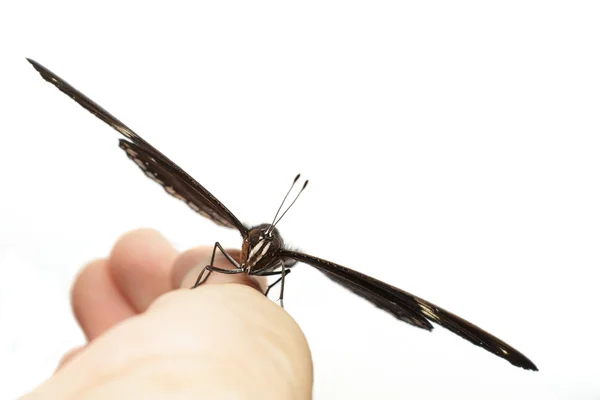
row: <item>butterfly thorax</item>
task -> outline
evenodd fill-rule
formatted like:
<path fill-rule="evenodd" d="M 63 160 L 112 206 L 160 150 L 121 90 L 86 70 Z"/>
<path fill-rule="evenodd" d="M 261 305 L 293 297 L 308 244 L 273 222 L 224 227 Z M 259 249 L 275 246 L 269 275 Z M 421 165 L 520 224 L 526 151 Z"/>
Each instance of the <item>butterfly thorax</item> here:
<path fill-rule="evenodd" d="M 270 224 L 261 224 L 250 229 L 247 236 L 243 242 L 241 258 L 243 268 L 245 268 L 247 273 L 267 268 L 277 260 L 276 253 L 283 245 L 283 240 L 277 229 Z"/>

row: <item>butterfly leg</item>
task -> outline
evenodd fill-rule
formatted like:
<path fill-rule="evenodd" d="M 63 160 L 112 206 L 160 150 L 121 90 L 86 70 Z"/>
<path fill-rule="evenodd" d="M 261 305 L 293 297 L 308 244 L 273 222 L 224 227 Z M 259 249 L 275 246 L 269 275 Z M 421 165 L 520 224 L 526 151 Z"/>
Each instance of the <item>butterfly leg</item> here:
<path fill-rule="evenodd" d="M 265 296 L 269 297 L 268 296 L 269 291 L 276 285 L 281 281 L 281 287 L 279 299 L 281 307 L 283 308 L 283 295 L 285 280 L 285 276 L 291 272 L 291 269 L 287 268 L 286 270 L 284 262 L 280 262 L 281 271 L 275 271 L 267 272 L 260 275 L 263 276 L 281 275 L 278 279 L 268 286 L 265 292 Z"/>
<path fill-rule="evenodd" d="M 280 305 L 283 309 L 284 307 L 283 302 L 283 298 L 285 282 L 285 276 L 287 275 L 283 261 L 280 261 L 281 275 L 280 295 L 279 297 Z"/>
<path fill-rule="evenodd" d="M 281 277 L 268 286 L 265 292 L 265 296 L 268 296 L 268 294 L 273 287 L 283 280 L 283 278 Z M 283 274 L 279 271 L 275 271 L 273 272 L 269 272 L 262 275 L 260 276 L 266 276 L 281 275 Z M 285 274 L 291 273 L 291 269 L 285 269 Z"/>
<path fill-rule="evenodd" d="M 213 248 L 210 264 L 204 267 L 200 274 L 199 274 L 195 283 L 192 288 L 196 288 L 205 282 L 213 271 L 222 273 L 227 274 L 235 274 L 245 272 L 240 266 L 238 262 L 225 251 L 219 242 L 215 242 L 215 246 Z M 217 247 L 223 255 L 235 268 L 234 270 L 229 269 L 225 269 L 219 268 L 214 266 L 214 262 L 216 255 L 216 253 Z M 203 280 L 202 278 L 205 272 L 208 272 L 205 278 Z"/>
<path fill-rule="evenodd" d="M 197 287 L 204 283 L 208 278 L 212 272 L 213 271 L 207 270 L 207 269 L 206 265 L 202 270 L 200 274 L 199 274 L 195 283 L 192 287 L 192 289 Z M 206 277 L 203 281 L 202 278 L 205 273 L 206 271 L 207 273 Z"/>

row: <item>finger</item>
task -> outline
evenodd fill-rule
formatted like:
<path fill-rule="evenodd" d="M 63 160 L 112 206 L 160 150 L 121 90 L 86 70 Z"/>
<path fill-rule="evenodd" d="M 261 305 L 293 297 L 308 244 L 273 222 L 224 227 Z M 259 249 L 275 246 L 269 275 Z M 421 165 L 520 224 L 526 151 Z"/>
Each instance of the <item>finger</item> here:
<path fill-rule="evenodd" d="M 175 260 L 171 275 L 171 282 L 172 288 L 192 288 L 203 269 L 210 264 L 213 250 L 213 247 L 202 246 L 187 251 L 179 255 Z M 247 285 L 263 292 L 267 280 L 263 277 L 250 276 L 245 273 L 233 274 L 225 274 L 213 272 L 204 283 L 208 284 L 237 283 Z M 214 266 L 226 269 L 232 269 L 235 267 L 217 250 L 215 258 Z M 228 249 L 227 253 L 232 256 L 235 260 L 239 260 L 240 255 L 240 251 Z"/>
<path fill-rule="evenodd" d="M 120 292 L 109 273 L 108 260 L 101 259 L 90 262 L 77 276 L 71 291 L 71 301 L 74 314 L 88 340 L 92 340 L 119 322 L 136 314 L 137 312 Z"/>
<path fill-rule="evenodd" d="M 116 285 L 124 296 L 138 312 L 145 310 L 151 302 L 171 289 L 170 284 L 170 271 L 177 252 L 171 244 L 157 231 L 150 229 L 140 229 L 128 233 L 119 238 L 112 251 L 109 260 L 109 269 Z"/>
<path fill-rule="evenodd" d="M 145 313 L 117 326 L 95 341 L 32 394 L 32 398 L 106 398 L 119 397 L 118 394 L 135 394 L 135 398 L 250 398 L 273 399 L 310 399 L 312 391 L 312 363 L 306 340 L 297 325 L 285 311 L 256 291 L 242 285 L 207 285 L 201 290 L 177 290 L 160 297 Z"/>

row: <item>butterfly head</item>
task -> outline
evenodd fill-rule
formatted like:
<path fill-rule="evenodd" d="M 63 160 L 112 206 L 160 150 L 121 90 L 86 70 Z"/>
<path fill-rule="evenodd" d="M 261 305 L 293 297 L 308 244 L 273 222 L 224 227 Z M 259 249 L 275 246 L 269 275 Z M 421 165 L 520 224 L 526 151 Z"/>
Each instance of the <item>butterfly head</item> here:
<path fill-rule="evenodd" d="M 277 229 L 270 224 L 262 224 L 255 227 L 251 228 L 246 238 L 243 243 L 242 252 L 242 259 L 245 265 L 248 270 L 261 268 L 273 260 L 274 255 L 283 245 L 283 240 Z"/>

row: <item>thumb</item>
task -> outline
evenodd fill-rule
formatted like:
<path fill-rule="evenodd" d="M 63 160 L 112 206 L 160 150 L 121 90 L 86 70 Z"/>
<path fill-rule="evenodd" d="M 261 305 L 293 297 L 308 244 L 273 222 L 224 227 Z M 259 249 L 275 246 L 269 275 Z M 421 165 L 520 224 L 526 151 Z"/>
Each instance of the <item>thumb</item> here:
<path fill-rule="evenodd" d="M 120 323 L 93 341 L 50 379 L 24 398 L 28 400 L 40 398 L 75 399 L 126 398 L 162 399 L 167 398 L 247 398 L 274 399 L 310 399 L 312 395 L 312 365 L 309 348 L 303 334 L 295 322 L 286 312 L 255 289 L 235 283 L 203 285 L 196 289 L 181 289 L 170 292 L 160 297 L 143 313 Z"/>

